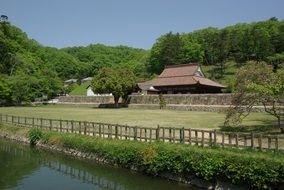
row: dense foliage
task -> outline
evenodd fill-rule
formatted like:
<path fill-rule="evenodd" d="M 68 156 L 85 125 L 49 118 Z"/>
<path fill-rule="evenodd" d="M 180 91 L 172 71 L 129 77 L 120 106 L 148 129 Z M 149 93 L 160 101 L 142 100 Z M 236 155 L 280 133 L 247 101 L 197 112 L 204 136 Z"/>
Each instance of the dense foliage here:
<path fill-rule="evenodd" d="M 101 68 L 106 67 L 115 68 L 113 69 L 125 68 L 130 70 L 138 77 L 142 79 L 147 78 L 148 76 L 146 68 L 148 53 L 146 50 L 127 47 L 125 46 L 119 46 L 113 47 L 107 46 L 100 44 L 93 44 L 85 47 L 70 47 L 62 49 L 65 53 L 66 52 L 71 55 L 80 61 L 86 64 L 85 76 L 93 76 L 97 74 Z"/>
<path fill-rule="evenodd" d="M 114 97 L 115 106 L 118 107 L 118 102 L 120 97 L 124 98 L 129 94 L 131 93 L 135 84 L 135 77 L 133 73 L 130 70 L 126 69 L 119 69 L 103 68 L 101 69 L 100 69 L 97 75 L 93 78 L 92 83 L 92 89 L 97 93 L 103 93 L 101 94 L 107 93 L 111 93 Z"/>
<path fill-rule="evenodd" d="M 195 31 L 190 33 L 177 34 L 169 33 L 158 38 L 152 49 L 150 54 L 149 71 L 159 74 L 166 64 L 167 65 L 196 62 L 202 63 L 204 65 L 216 65 L 220 67 L 219 72 L 223 73 L 225 68 L 224 63 L 227 61 L 234 61 L 241 64 L 249 60 L 264 61 L 271 62 L 277 68 L 278 64 L 283 63 L 284 43 L 284 21 L 279 21 L 275 18 L 268 19 L 270 20 L 248 24 L 239 24 L 221 29 L 213 28 L 212 27 Z"/>
<path fill-rule="evenodd" d="M 90 45 L 86 47 L 78 47 L 59 49 L 42 46 L 34 40 L 28 38 L 26 34 L 16 27 L 7 22 L 2 22 L 0 25 L 0 103 L 3 101 L 7 103 L 19 104 L 25 102 L 30 102 L 42 97 L 49 98 L 57 95 L 62 91 L 67 92 L 73 90 L 69 88 L 63 88 L 63 81 L 72 78 L 77 78 L 79 79 L 95 75 L 101 67 L 108 66 L 114 68 L 127 68 L 135 73 L 135 75 L 141 78 L 147 78 L 146 65 L 147 51 L 123 46 L 114 47 L 110 47 L 102 45 Z"/>
<path fill-rule="evenodd" d="M 40 129 L 36 128 L 31 128 L 28 133 L 28 137 L 31 145 L 36 145 L 37 142 L 42 139 L 43 135 L 43 133 Z"/>

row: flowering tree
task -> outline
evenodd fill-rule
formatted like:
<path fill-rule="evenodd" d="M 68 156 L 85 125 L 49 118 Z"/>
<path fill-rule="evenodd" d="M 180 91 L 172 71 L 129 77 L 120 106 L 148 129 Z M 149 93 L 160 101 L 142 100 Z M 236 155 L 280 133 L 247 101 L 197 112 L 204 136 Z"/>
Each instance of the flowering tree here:
<path fill-rule="evenodd" d="M 267 113 L 272 115 L 277 118 L 278 125 L 282 132 L 284 132 L 283 125 L 281 128 L 281 119 L 283 119 L 284 109 L 284 68 L 280 69 L 276 72 L 272 72 L 272 67 L 264 63 L 252 63 L 243 67 L 237 72 L 236 77 L 235 92 L 232 101 L 232 105 L 228 111 L 226 116 L 225 125 L 236 124 L 234 125 L 241 123 L 244 118 L 249 114 L 254 106 L 258 105 L 262 105 Z"/>

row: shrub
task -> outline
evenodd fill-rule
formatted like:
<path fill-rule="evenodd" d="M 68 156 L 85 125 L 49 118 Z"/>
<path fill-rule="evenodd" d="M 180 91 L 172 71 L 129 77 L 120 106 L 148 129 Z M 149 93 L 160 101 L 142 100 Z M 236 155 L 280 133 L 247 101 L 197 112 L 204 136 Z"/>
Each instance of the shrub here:
<path fill-rule="evenodd" d="M 28 133 L 28 137 L 30 141 L 31 146 L 32 145 L 35 145 L 43 136 L 43 132 L 39 129 L 35 128 L 33 128 L 29 130 Z"/>
<path fill-rule="evenodd" d="M 284 157 L 283 153 L 259 152 L 248 150 L 229 149 L 200 147 L 178 144 L 174 144 L 158 142 L 149 143 L 134 141 L 98 138 L 75 134 L 62 134 L 55 132 L 42 132 L 38 129 L 33 128 L 28 132 L 31 144 L 35 144 L 39 139 L 44 143 L 48 143 L 60 145 L 67 148 L 76 149 L 85 152 L 92 153 L 106 160 L 111 163 L 119 165 L 128 168 L 137 168 L 151 175 L 157 175 L 166 172 L 175 173 L 181 175 L 195 175 L 202 179 L 214 182 L 218 179 L 221 180 L 229 181 L 235 184 L 246 185 L 253 189 L 279 189 L 283 188 L 284 180 Z"/>

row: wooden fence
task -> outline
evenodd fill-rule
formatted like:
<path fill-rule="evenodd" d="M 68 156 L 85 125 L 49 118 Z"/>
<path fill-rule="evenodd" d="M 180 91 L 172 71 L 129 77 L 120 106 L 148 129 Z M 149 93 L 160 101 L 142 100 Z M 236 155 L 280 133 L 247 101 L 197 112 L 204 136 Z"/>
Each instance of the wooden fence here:
<path fill-rule="evenodd" d="M 157 126 L 156 128 L 146 127 L 131 126 L 115 124 L 100 123 L 96 122 L 53 119 L 49 119 L 17 116 L 0 114 L 0 123 L 5 123 L 28 127 L 35 127 L 47 130 L 69 133 L 73 133 L 104 138 L 110 138 L 143 141 L 147 142 L 158 141 L 174 143 L 180 143 L 204 146 L 217 146 L 226 147 L 247 148 L 245 147 L 255 148 L 262 150 L 269 149 L 278 151 L 280 150 L 284 150 L 284 136 L 276 135 L 269 135 L 258 133 L 246 133 L 224 132 L 213 130 L 205 130 L 189 128 L 181 128 L 163 127 Z"/>

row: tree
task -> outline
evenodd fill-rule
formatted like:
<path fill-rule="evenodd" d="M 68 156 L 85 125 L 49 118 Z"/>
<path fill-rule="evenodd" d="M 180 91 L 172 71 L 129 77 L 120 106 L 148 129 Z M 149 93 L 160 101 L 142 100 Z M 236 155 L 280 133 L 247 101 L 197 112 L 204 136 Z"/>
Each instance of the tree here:
<path fill-rule="evenodd" d="M 102 68 L 99 72 L 93 79 L 91 85 L 95 92 L 100 93 L 112 93 L 114 97 L 115 107 L 118 107 L 118 102 L 120 97 L 124 98 L 129 94 L 132 92 L 134 84 L 135 84 L 135 77 L 133 73 L 130 70 L 126 69 L 117 69 L 115 70 L 111 68 Z"/>
<path fill-rule="evenodd" d="M 254 106 L 259 105 L 263 105 L 266 112 L 272 115 L 277 118 L 278 125 L 282 133 L 284 130 L 281 126 L 281 120 L 283 116 L 284 112 L 284 69 L 278 70 L 275 74 L 272 70 L 272 67 L 263 62 L 261 63 L 252 63 L 242 67 L 237 73 L 236 76 L 235 92 L 233 96 L 232 107 L 228 110 L 226 118 L 225 125 L 234 124 L 239 124 L 251 111 Z"/>
<path fill-rule="evenodd" d="M 149 72 L 158 74 L 163 70 L 165 65 L 171 65 L 188 63 L 185 56 L 185 46 L 183 41 L 179 33 L 175 34 L 171 32 L 165 35 L 160 37 L 153 46 L 150 53 L 149 64 Z"/>
<path fill-rule="evenodd" d="M 276 72 L 278 68 L 279 68 L 282 63 L 283 66 L 284 60 L 284 53 L 280 54 L 279 52 L 279 54 L 275 54 L 271 56 L 269 56 L 266 58 L 267 62 L 271 63 L 273 66 L 273 71 Z"/>

